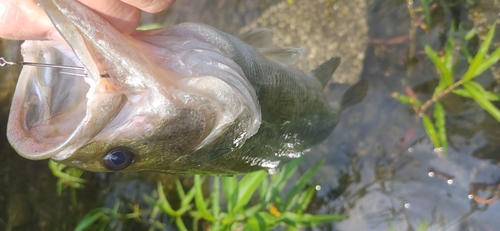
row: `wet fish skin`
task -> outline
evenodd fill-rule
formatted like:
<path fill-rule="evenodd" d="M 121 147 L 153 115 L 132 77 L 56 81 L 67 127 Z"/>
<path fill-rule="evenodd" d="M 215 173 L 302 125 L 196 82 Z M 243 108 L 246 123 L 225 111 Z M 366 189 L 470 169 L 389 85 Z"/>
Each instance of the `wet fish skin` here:
<path fill-rule="evenodd" d="M 308 75 L 287 65 L 299 51 L 292 49 L 277 49 L 270 45 L 270 32 L 256 31 L 243 37 L 246 42 L 209 26 L 192 23 L 183 23 L 167 29 L 139 32 L 132 35 L 122 35 L 96 14 L 75 1 L 53 0 L 40 0 L 42 6 L 72 50 L 51 41 L 27 42 L 23 47 L 25 57 L 40 62 L 54 61 L 70 65 L 84 65 L 89 76 L 83 80 L 69 80 L 60 74 L 43 72 L 31 67 L 24 67 L 14 98 L 8 125 L 8 137 L 13 147 L 23 156 L 29 159 L 53 159 L 64 164 L 92 171 L 110 171 L 103 164 L 103 157 L 111 150 L 117 147 L 125 148 L 135 154 L 133 163 L 121 171 L 155 171 L 175 173 L 234 174 L 266 168 L 275 168 L 288 159 L 298 157 L 309 147 L 327 137 L 336 125 L 336 113 L 327 102 L 322 89 L 326 79 L 330 78 L 339 62 L 339 58 L 333 58 L 313 72 L 316 76 Z M 100 78 L 105 72 L 110 78 Z M 81 90 L 77 86 L 88 85 Z"/>

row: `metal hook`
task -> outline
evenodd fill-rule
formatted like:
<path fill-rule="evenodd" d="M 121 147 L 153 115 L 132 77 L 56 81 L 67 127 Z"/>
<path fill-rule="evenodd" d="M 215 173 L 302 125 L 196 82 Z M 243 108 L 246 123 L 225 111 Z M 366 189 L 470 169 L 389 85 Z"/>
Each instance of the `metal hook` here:
<path fill-rule="evenodd" d="M 85 67 L 71 66 L 62 65 L 50 64 L 43 63 L 29 62 L 16 62 L 8 61 L 4 58 L 0 56 L 0 67 L 2 67 L 8 65 L 24 66 L 25 65 L 29 66 L 44 67 L 54 68 L 65 69 L 76 70 L 85 71 Z M 77 73 L 65 72 L 62 71 L 59 73 L 64 74 L 85 77 L 88 75 L 86 74 L 81 74 Z M 106 74 L 101 74 L 100 77 L 105 78 L 109 78 L 109 76 L 106 72 Z"/>
<path fill-rule="evenodd" d="M 82 70 L 83 72 L 84 68 L 82 67 L 74 66 L 70 66 L 51 64 L 42 63 L 30 62 L 14 62 L 5 60 L 3 57 L 0 57 L 0 66 L 11 65 L 18 65 L 22 66 L 25 65 L 30 66 L 47 67 L 65 69 L 78 70 Z"/>

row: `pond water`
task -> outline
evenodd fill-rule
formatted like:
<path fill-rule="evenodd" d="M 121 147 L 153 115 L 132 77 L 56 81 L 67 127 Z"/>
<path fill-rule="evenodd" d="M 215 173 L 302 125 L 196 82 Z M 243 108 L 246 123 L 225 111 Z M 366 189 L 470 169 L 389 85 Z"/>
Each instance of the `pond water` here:
<path fill-rule="evenodd" d="M 500 168 L 497 164 L 500 156 L 500 125 L 472 101 L 449 95 L 442 100 L 446 113 L 446 127 L 449 145 L 447 157 L 438 155 L 424 130 L 420 119 L 410 105 L 404 105 L 390 96 L 394 92 L 405 94 L 405 90 L 412 89 L 421 100 L 429 99 L 437 83 L 438 74 L 423 50 L 422 44 L 429 44 L 435 51 L 444 47 L 451 25 L 460 25 L 464 32 L 478 25 L 480 37 L 469 44 L 471 51 L 477 49 L 485 25 L 491 25 L 498 17 L 500 3 L 496 1 L 442 1 L 431 4 L 432 27 L 426 32 L 411 23 L 423 19 L 419 1 L 411 4 L 403 0 L 317 0 L 313 1 L 297 0 L 290 4 L 283 0 L 227 0 L 211 1 L 179 0 L 170 11 L 153 15 L 143 14 L 143 24 L 155 23 L 171 25 L 186 21 L 202 22 L 234 34 L 256 27 L 267 27 L 274 30 L 275 45 L 307 47 L 308 51 L 296 66 L 307 72 L 333 56 L 342 56 L 342 62 L 326 92 L 333 105 L 339 104 L 340 95 L 349 88 L 344 99 L 348 106 L 342 110 L 338 125 L 328 139 L 310 150 L 299 168 L 299 175 L 322 159 L 327 159 L 314 179 L 320 187 L 309 209 L 311 213 L 334 214 L 348 214 L 347 218 L 340 222 L 315 228 L 315 230 L 390 230 L 416 230 L 422 221 L 426 220 L 430 230 L 496 230 L 500 223 L 500 201 L 487 204 L 471 198 L 471 193 L 477 191 L 479 196 L 486 197 L 499 194 Z M 112 207 L 116 200 L 140 201 L 141 195 L 153 192 L 156 180 L 162 180 L 166 186 L 174 176 L 156 174 L 85 173 L 83 177 L 90 181 L 84 189 L 77 191 L 75 199 L 67 190 L 61 197 L 56 194 L 56 179 L 52 176 L 46 161 L 28 161 L 17 155 L 6 142 L 5 129 L 10 101 L 20 68 L 0 68 L 0 230 L 72 230 L 77 222 L 89 209 L 103 206 Z M 1 41 L 1 56 L 20 61 L 18 41 Z M 493 68 L 478 79 L 484 86 L 496 87 L 495 79 L 497 71 Z M 116 230 L 141 230 L 142 226 L 134 221 L 115 224 Z M 457 73 L 463 73 L 466 68 L 464 61 L 457 68 Z"/>

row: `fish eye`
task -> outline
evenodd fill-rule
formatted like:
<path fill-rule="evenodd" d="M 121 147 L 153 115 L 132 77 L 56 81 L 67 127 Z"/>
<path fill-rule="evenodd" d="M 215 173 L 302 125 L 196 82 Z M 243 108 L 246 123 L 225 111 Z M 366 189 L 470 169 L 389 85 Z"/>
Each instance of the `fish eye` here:
<path fill-rule="evenodd" d="M 134 158 L 134 154 L 132 152 L 125 148 L 121 147 L 118 147 L 113 149 L 106 154 L 103 159 L 104 166 L 109 170 L 113 171 L 117 171 L 122 170 L 128 167 L 132 162 Z"/>

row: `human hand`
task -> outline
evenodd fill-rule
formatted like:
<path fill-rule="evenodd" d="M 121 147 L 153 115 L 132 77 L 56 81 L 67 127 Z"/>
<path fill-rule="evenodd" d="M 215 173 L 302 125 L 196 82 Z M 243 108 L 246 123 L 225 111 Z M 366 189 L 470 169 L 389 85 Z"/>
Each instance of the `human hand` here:
<path fill-rule="evenodd" d="M 0 0 L 0 37 L 8 39 L 25 40 L 39 40 L 50 39 L 54 37 L 55 29 L 50 20 L 41 7 L 37 5 L 36 0 Z M 122 33 L 128 34 L 134 31 L 140 22 L 140 18 L 141 10 L 152 13 L 160 12 L 170 7 L 176 0 L 77 0 L 95 11 Z"/>

